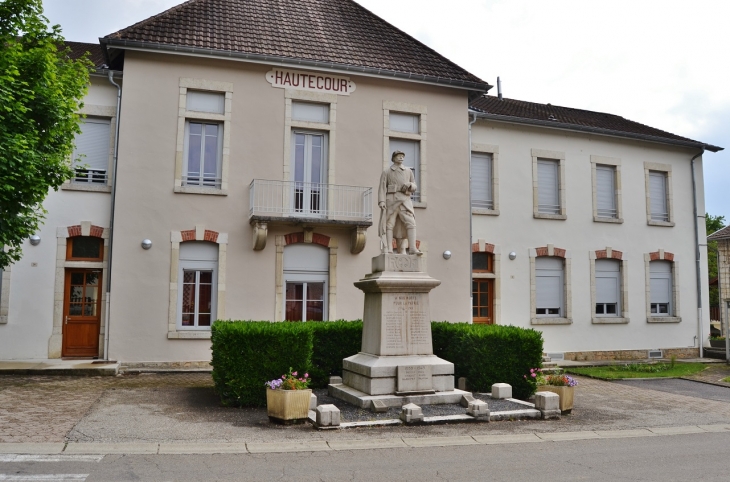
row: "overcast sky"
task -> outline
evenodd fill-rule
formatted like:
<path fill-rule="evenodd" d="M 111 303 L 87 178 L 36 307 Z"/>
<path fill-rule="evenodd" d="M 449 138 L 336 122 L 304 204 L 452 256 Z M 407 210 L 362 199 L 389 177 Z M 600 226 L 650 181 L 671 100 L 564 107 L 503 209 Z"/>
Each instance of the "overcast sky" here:
<path fill-rule="evenodd" d="M 358 0 L 360 4 L 491 84 L 500 76 L 505 97 L 611 113 L 683 136 L 730 149 L 730 39 L 727 32 L 727 21 L 730 16 L 730 1 L 618 0 L 605 1 L 561 0 Z M 46 15 L 52 23 L 61 24 L 66 40 L 94 42 L 99 38 L 183 2 L 179 0 L 43 0 Z M 730 151 L 704 154 L 706 211 L 714 215 L 724 215 L 730 221 Z"/>

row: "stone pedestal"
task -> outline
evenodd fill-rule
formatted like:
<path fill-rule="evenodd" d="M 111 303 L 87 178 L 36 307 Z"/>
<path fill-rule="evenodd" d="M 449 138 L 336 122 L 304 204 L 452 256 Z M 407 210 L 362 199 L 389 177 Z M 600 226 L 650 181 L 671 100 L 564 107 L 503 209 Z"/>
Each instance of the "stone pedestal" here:
<path fill-rule="evenodd" d="M 372 272 L 355 284 L 365 295 L 361 352 L 343 360 L 343 379 L 341 384 L 329 384 L 330 394 L 362 407 L 370 407 L 373 400 L 381 400 L 389 406 L 399 406 L 411 402 L 422 404 L 457 403 L 466 392 L 454 389 L 454 367 L 452 363 L 434 356 L 431 335 L 431 322 L 429 302 L 429 291 L 440 284 L 439 280 L 430 277 L 423 270 L 424 258 L 414 255 L 382 254 L 372 259 Z"/>

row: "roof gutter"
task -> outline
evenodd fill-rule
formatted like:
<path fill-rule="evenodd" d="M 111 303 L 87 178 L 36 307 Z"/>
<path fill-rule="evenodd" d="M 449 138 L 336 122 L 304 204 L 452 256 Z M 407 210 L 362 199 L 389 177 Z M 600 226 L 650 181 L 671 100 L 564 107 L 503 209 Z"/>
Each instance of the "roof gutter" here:
<path fill-rule="evenodd" d="M 725 149 L 724 148 L 703 143 L 677 140 L 642 134 L 631 133 L 609 129 L 585 126 L 563 123 L 556 121 L 533 119 L 528 119 L 520 117 L 491 114 L 470 108 L 470 112 L 476 113 L 479 118 L 484 119 L 511 123 L 531 125 L 565 130 L 585 132 L 620 137 L 647 141 L 692 148 L 698 148 L 712 152 L 717 152 Z"/>
<path fill-rule="evenodd" d="M 390 70 L 321 61 L 300 59 L 278 56 L 228 51 L 204 48 L 159 44 L 161 43 L 133 41 L 104 38 L 99 38 L 100 43 L 104 48 L 105 60 L 110 61 L 108 49 L 157 51 L 171 54 L 200 56 L 249 62 L 294 67 L 306 67 L 318 70 L 328 70 L 338 72 L 350 72 L 365 75 L 440 85 L 482 92 L 487 92 L 492 86 L 485 82 L 478 82 L 412 73 L 401 72 Z"/>

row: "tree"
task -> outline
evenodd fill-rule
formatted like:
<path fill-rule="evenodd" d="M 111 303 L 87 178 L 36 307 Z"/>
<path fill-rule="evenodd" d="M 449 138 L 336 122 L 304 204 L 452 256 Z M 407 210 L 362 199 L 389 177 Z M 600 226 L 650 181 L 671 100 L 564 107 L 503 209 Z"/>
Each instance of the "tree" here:
<path fill-rule="evenodd" d="M 55 190 L 72 175 L 71 157 L 75 135 L 80 132 L 78 112 L 87 89 L 92 64 L 85 58 L 74 60 L 70 59 L 70 52 L 64 45 L 59 25 L 48 27 L 48 19 L 43 17 L 42 0 L 3 0 L 0 5 L 0 246 L 5 246 L 7 253 L 0 249 L 0 269 L 21 258 L 21 243 L 37 231 L 46 214 L 41 204 L 51 188 Z"/>
<path fill-rule="evenodd" d="M 717 241 L 708 241 L 708 274 L 710 281 L 718 276 L 717 255 Z M 706 219 L 706 233 L 708 236 L 725 227 L 724 223 L 725 219 L 723 215 L 713 216 L 706 212 L 705 221 Z M 717 286 L 710 286 L 710 306 L 719 306 L 719 294 Z"/>

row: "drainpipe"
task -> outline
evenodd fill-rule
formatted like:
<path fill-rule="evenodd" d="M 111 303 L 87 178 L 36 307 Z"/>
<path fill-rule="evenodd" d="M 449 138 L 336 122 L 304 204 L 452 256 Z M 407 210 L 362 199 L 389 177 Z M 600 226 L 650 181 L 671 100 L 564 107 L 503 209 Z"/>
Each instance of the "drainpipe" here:
<path fill-rule="evenodd" d="M 694 161 L 704 153 L 704 148 L 700 153 L 696 154 L 691 160 L 692 182 L 693 201 L 694 223 L 694 232 L 696 253 L 696 278 L 697 300 L 698 322 L 698 335 L 699 355 L 701 359 L 703 356 L 703 341 L 702 318 L 702 304 L 701 281 L 701 273 L 700 269 L 701 263 L 701 254 L 699 241 L 698 228 L 697 196 Z"/>
<path fill-rule="evenodd" d="M 111 84 L 117 88 L 117 101 L 115 131 L 114 147 L 113 156 L 111 201 L 109 227 L 109 238 L 107 252 L 108 265 L 107 269 L 105 315 L 105 329 L 104 352 L 105 360 L 110 360 L 109 353 L 110 325 L 110 306 L 111 284 L 112 260 L 113 237 L 114 231 L 115 202 L 117 183 L 117 168 L 121 104 L 121 86 L 113 81 L 113 71 L 108 71 L 108 79 Z"/>
<path fill-rule="evenodd" d="M 469 239 L 469 244 L 467 252 L 469 259 L 470 270 L 469 271 L 469 293 L 470 305 L 469 309 L 470 317 L 470 323 L 473 323 L 473 292 L 472 288 L 473 278 L 473 261 L 471 253 L 473 240 L 473 221 L 471 201 L 472 198 L 471 185 L 472 172 L 471 167 L 471 155 L 472 133 L 472 125 L 476 122 L 477 118 L 476 113 L 472 113 L 473 117 L 469 124 L 469 131 L 468 138 L 469 144 L 468 148 L 469 164 L 469 199 L 468 203 L 469 213 L 469 230 L 470 234 Z"/>

